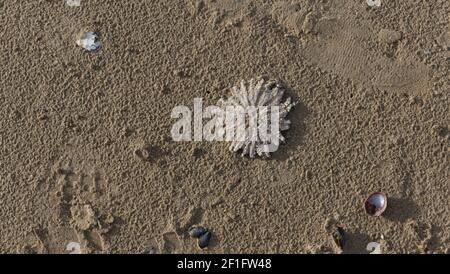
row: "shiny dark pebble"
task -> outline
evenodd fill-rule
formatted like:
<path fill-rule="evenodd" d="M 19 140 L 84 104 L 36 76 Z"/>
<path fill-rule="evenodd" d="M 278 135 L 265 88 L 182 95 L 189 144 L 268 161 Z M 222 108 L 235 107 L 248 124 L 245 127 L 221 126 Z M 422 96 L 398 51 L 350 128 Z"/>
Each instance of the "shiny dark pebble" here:
<path fill-rule="evenodd" d="M 200 237 L 198 240 L 198 245 L 200 249 L 204 249 L 204 248 L 208 247 L 211 237 L 211 233 L 209 232 L 207 232 L 201 236 Z"/>
<path fill-rule="evenodd" d="M 346 237 L 344 229 L 341 227 L 336 227 L 332 233 L 332 236 L 335 243 L 342 251 L 345 248 L 347 240 L 346 241 Z"/>
<path fill-rule="evenodd" d="M 366 213 L 371 216 L 378 217 L 382 215 L 386 209 L 387 207 L 387 197 L 385 194 L 378 192 L 371 194 L 370 196 L 366 201 L 364 205 Z"/>
<path fill-rule="evenodd" d="M 193 238 L 199 238 L 203 235 L 208 232 L 207 229 L 206 229 L 202 227 L 192 227 L 188 230 L 188 234 Z"/>

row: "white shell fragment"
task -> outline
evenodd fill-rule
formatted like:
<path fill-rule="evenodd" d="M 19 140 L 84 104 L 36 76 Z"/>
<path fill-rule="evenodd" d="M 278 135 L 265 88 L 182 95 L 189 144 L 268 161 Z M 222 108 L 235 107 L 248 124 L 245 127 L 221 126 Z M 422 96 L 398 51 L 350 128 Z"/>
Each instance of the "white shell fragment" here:
<path fill-rule="evenodd" d="M 66 4 L 69 6 L 74 7 L 79 7 L 81 4 L 81 0 L 66 0 Z"/>
<path fill-rule="evenodd" d="M 267 81 L 260 78 L 241 82 L 240 86 L 233 87 L 231 90 L 231 96 L 225 100 L 221 99 L 218 104 L 223 108 L 227 109 L 231 107 L 247 109 L 254 107 L 259 109 L 267 107 L 268 111 L 263 112 L 264 115 L 270 113 L 270 109 L 278 108 L 278 130 L 273 131 L 272 124 L 272 120 L 268 119 L 268 128 L 272 130 L 267 131 L 270 140 L 277 140 L 277 145 L 273 145 L 273 142 L 262 138 L 259 132 L 256 134 L 249 125 L 248 120 L 239 121 L 231 126 L 237 129 L 241 127 L 245 128 L 245 134 L 236 140 L 231 140 L 230 151 L 235 152 L 242 150 L 242 156 L 248 155 L 251 158 L 255 158 L 255 156 L 266 157 L 270 157 L 270 153 L 275 152 L 278 148 L 278 141 L 283 143 L 286 139 L 282 136 L 281 131 L 289 130 L 291 122 L 286 117 L 290 111 L 296 104 L 291 102 L 291 98 L 287 98 L 284 102 L 282 102 L 285 89 L 275 81 Z M 226 131 L 230 132 L 230 125 L 226 124 Z M 234 114 L 239 116 L 239 113 Z"/>
<path fill-rule="evenodd" d="M 98 34 L 94 32 L 86 32 L 81 34 L 79 38 L 76 42 L 77 45 L 89 51 L 96 51 L 100 49 L 101 47 L 101 43 Z"/>
<path fill-rule="evenodd" d="M 381 0 L 366 0 L 368 5 L 372 7 L 380 7 L 381 5 Z"/>
<path fill-rule="evenodd" d="M 79 243 L 75 242 L 71 242 L 67 245 L 66 250 L 67 251 L 71 253 L 69 254 L 82 254 L 81 249 L 81 245 Z"/>

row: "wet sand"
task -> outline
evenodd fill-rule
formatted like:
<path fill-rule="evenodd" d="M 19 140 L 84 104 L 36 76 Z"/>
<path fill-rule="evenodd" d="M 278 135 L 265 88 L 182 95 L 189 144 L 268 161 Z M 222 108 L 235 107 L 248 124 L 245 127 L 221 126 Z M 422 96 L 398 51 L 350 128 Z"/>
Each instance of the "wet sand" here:
<path fill-rule="evenodd" d="M 72 242 L 79 243 L 81 253 L 367 253 L 366 247 L 371 242 L 381 243 L 383 253 L 449 253 L 450 245 L 450 15 L 450 1 L 382 1 L 381 7 L 369 7 L 365 1 L 177 0 L 81 0 L 81 7 L 71 7 L 58 0 L 14 1 L 0 1 L 0 253 L 67 253 L 67 245 Z M 259 76 L 280 80 L 298 104 L 289 116 L 293 126 L 285 133 L 286 141 L 270 159 L 252 159 L 230 152 L 224 142 L 174 142 L 169 132 L 175 120 L 169 117 L 174 106 L 193 106 L 194 98 L 203 98 L 204 105 L 213 105 L 238 83 Z M 370 194 L 380 190 L 389 196 L 388 209 L 381 218 L 372 218 L 364 212 L 363 203 Z M 74 43 L 78 34 L 87 30 L 99 32 L 103 46 L 97 53 L 87 52 Z M 207 227 L 213 235 L 209 247 L 201 251 L 187 233 L 192 224 Z M 343 227 L 348 243 L 341 251 L 333 241 L 330 225 Z"/>

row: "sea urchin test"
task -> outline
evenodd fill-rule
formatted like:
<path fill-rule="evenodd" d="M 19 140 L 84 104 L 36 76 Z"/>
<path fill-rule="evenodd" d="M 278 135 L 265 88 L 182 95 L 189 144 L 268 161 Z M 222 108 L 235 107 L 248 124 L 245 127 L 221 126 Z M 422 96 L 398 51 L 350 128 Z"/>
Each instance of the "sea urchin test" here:
<path fill-rule="evenodd" d="M 177 106 L 172 110 L 171 117 L 179 120 L 173 126 L 171 132 L 173 140 L 181 142 L 199 141 L 225 141 L 231 143 L 230 150 L 234 152 L 241 151 L 243 156 L 253 158 L 257 156 L 268 157 L 279 149 L 279 143 L 286 141 L 281 132 L 289 129 L 291 123 L 286 117 L 295 104 L 288 98 L 283 102 L 284 91 L 283 87 L 275 81 L 266 81 L 262 79 L 252 79 L 248 81 L 242 81 L 240 86 L 231 88 L 231 95 L 226 99 L 220 99 L 217 106 L 209 106 L 203 110 L 203 98 L 194 98 L 194 113 L 186 106 Z M 204 125 L 205 118 L 210 120 Z"/>
<path fill-rule="evenodd" d="M 226 131 L 237 131 L 238 138 L 231 142 L 230 150 L 234 152 L 241 150 L 243 156 L 247 155 L 253 158 L 257 155 L 269 157 L 271 152 L 275 152 L 278 148 L 279 141 L 284 142 L 285 138 L 282 136 L 281 131 L 289 130 L 291 122 L 286 117 L 295 104 L 291 102 L 291 97 L 282 102 L 285 91 L 283 87 L 275 81 L 267 81 L 261 79 L 252 79 L 248 82 L 242 81 L 239 86 L 231 88 L 231 95 L 228 99 L 219 101 L 219 105 L 226 109 L 230 108 L 238 111 L 245 108 L 248 112 L 249 119 L 237 119 L 238 123 L 226 124 Z M 258 115 L 252 115 L 252 110 L 258 110 Z M 269 136 L 263 137 L 269 131 Z M 239 116 L 237 112 L 232 116 Z M 245 129 L 240 131 L 241 127 Z M 254 121 L 252 125 L 252 117 Z"/>

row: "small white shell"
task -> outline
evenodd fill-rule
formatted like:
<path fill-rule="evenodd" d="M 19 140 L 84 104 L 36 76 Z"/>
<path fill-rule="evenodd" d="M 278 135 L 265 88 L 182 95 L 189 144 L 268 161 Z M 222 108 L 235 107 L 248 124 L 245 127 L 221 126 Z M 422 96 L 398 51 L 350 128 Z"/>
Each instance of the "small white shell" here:
<path fill-rule="evenodd" d="M 99 37 L 100 36 L 96 33 L 91 31 L 90 32 L 86 32 L 81 34 L 79 38 L 76 42 L 77 45 L 89 51 L 96 51 L 100 49 L 101 47 L 101 43 Z"/>
<path fill-rule="evenodd" d="M 81 4 L 81 0 L 66 0 L 66 4 L 69 6 L 74 7 L 79 7 Z"/>
<path fill-rule="evenodd" d="M 381 0 L 366 0 L 367 4 L 372 7 L 380 7 L 382 3 L 381 4 Z"/>

